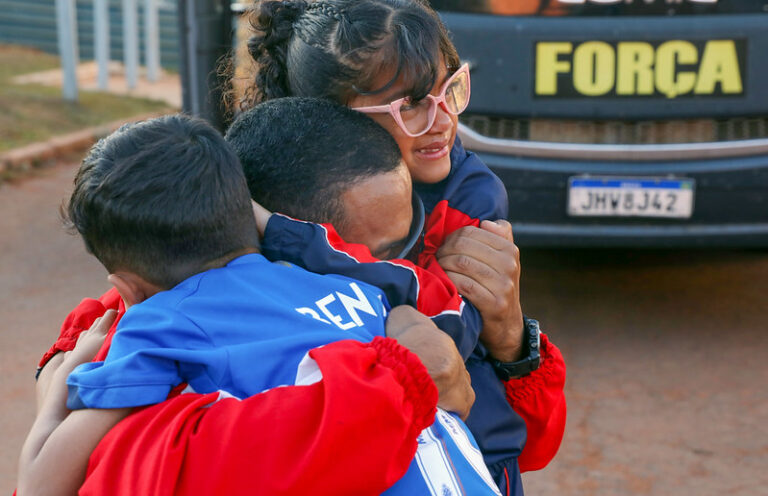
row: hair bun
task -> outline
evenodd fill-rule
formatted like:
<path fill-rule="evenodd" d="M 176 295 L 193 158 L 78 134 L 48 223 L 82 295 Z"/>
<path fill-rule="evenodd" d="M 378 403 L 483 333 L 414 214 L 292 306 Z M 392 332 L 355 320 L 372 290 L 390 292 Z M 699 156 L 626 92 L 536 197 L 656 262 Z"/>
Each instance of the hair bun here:
<path fill-rule="evenodd" d="M 258 93 L 247 95 L 244 103 L 249 106 L 264 100 L 278 97 L 289 96 L 290 91 L 287 79 L 286 62 L 286 55 L 288 44 L 294 32 L 294 25 L 308 8 L 308 3 L 303 0 L 295 1 L 264 1 L 259 4 L 254 16 L 250 17 L 255 33 L 249 40 L 247 44 L 249 53 L 258 66 L 256 78 L 257 86 L 261 89 Z"/>
<path fill-rule="evenodd" d="M 302 0 L 296 1 L 286 1 L 274 2 L 278 4 L 277 9 L 280 15 L 284 16 L 286 21 L 294 22 L 308 9 L 309 5 L 306 1 Z"/>
<path fill-rule="evenodd" d="M 296 22 L 308 8 L 309 4 L 305 0 L 287 1 L 265 1 L 260 3 L 257 9 L 257 15 L 256 20 L 259 25 L 254 27 L 260 30 L 270 29 L 268 28 L 277 29 L 284 28 Z"/>

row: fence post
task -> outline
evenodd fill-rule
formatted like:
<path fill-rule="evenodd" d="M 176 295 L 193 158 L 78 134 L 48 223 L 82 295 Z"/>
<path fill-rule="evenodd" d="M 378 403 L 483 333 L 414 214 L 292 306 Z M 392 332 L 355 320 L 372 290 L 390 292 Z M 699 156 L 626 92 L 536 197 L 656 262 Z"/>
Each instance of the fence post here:
<path fill-rule="evenodd" d="M 144 8 L 145 49 L 145 61 L 147 73 L 147 79 L 152 82 L 157 81 L 159 77 L 160 67 L 159 32 L 158 9 L 156 0 L 145 0 Z"/>
<path fill-rule="evenodd" d="M 122 0 L 124 56 L 125 74 L 128 88 L 134 89 L 137 83 L 138 63 L 138 34 L 137 11 L 136 0 Z"/>
<path fill-rule="evenodd" d="M 94 28 L 95 56 L 98 68 L 98 87 L 102 90 L 107 90 L 108 86 L 109 74 L 110 45 L 108 0 L 94 0 Z"/>
<path fill-rule="evenodd" d="M 63 75 L 62 82 L 62 87 L 63 99 L 74 102 L 78 100 L 78 92 L 76 70 L 79 60 L 77 37 L 76 6 L 75 0 L 56 0 L 57 35 L 59 51 Z"/>

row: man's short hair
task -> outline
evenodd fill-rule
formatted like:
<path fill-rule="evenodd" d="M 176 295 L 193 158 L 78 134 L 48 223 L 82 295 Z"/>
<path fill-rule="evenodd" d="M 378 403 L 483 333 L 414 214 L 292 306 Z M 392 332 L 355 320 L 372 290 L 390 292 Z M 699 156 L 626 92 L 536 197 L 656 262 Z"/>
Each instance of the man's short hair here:
<path fill-rule="evenodd" d="M 322 223 L 332 223 L 340 231 L 346 221 L 341 196 L 350 187 L 356 183 L 376 175 L 396 170 L 402 160 L 397 143 L 387 131 L 366 115 L 329 101 L 311 98 L 287 97 L 264 102 L 242 113 L 226 133 L 225 139 L 232 145 L 242 164 L 252 198 L 269 210 L 283 213 L 299 219 Z"/>
<path fill-rule="evenodd" d="M 94 145 L 82 163 L 75 179 L 75 187 L 68 204 L 62 211 L 65 220 L 82 235 L 87 249 L 111 272 L 122 270 L 131 271 L 166 290 L 205 268 L 205 264 L 240 249 L 258 246 L 258 235 L 243 172 L 236 156 L 220 134 L 203 121 L 182 115 L 171 115 L 124 126 Z"/>

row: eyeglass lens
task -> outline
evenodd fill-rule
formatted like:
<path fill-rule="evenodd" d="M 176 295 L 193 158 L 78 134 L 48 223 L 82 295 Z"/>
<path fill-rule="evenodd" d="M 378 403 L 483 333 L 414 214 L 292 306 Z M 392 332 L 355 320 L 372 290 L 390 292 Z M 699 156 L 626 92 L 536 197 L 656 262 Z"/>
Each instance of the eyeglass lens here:
<path fill-rule="evenodd" d="M 410 133 L 417 134 L 424 132 L 430 127 L 437 105 L 436 100 L 432 98 L 425 98 L 417 102 L 409 103 L 403 103 L 399 110 L 402 121 L 406 128 Z M 460 113 L 467 107 L 469 94 L 468 75 L 463 71 L 454 75 L 449 81 L 444 93 L 445 103 L 447 110 L 452 114 L 456 115 Z"/>

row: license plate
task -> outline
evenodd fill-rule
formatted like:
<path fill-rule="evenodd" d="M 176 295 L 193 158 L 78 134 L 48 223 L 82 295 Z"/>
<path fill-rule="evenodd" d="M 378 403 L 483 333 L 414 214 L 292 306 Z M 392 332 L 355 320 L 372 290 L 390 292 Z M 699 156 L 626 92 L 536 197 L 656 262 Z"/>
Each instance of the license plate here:
<path fill-rule="evenodd" d="M 572 216 L 601 216 L 689 218 L 693 214 L 694 181 L 690 179 L 675 179 L 646 177 L 642 178 L 578 177 L 571 177 L 569 181 L 568 200 L 568 214 Z"/>

